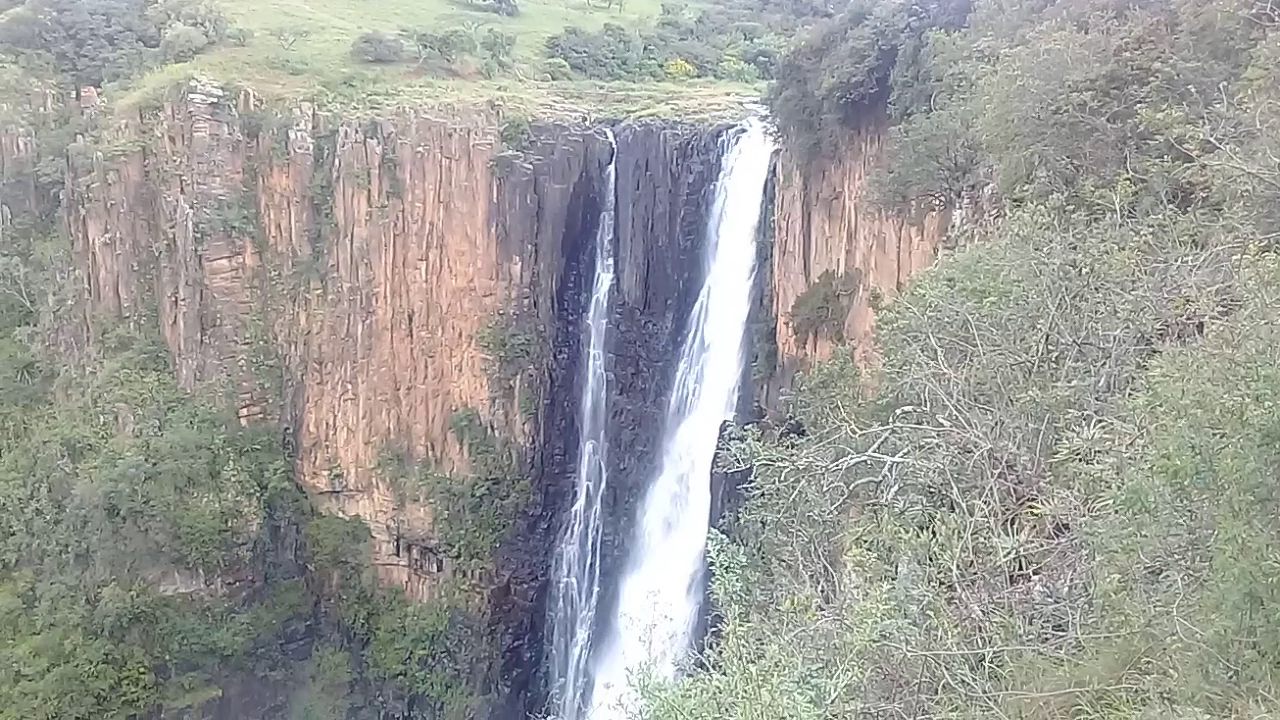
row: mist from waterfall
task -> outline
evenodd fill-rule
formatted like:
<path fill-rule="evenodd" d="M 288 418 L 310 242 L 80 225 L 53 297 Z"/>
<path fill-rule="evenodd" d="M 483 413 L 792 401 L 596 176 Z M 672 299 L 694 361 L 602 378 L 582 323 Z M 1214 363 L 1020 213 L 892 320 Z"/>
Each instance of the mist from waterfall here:
<path fill-rule="evenodd" d="M 595 239 L 595 272 L 587 318 L 587 342 L 583 365 L 580 428 L 575 496 L 553 564 L 549 616 L 552 632 L 548 661 L 549 681 L 554 707 L 560 720 L 577 720 L 583 715 L 589 671 L 588 663 L 600 589 L 602 500 L 607 483 L 606 410 L 607 395 L 605 357 L 609 302 L 615 275 L 614 244 L 614 221 L 616 205 L 616 144 L 612 131 L 606 130 L 612 154 L 606 172 L 606 186 Z"/>
<path fill-rule="evenodd" d="M 659 678 L 674 678 L 688 659 L 698 622 L 704 582 L 704 557 L 710 520 L 712 467 L 722 423 L 733 418 L 745 362 L 744 336 L 752 299 L 762 202 L 774 146 L 763 121 L 751 120 L 722 137 L 722 164 L 708 221 L 704 261 L 706 277 L 687 324 L 662 439 L 660 469 L 647 490 L 637 520 L 636 535 L 628 546 L 629 555 L 619 582 L 616 610 L 593 656 L 589 719 L 600 720 L 624 719 L 635 700 L 629 682 L 640 673 L 650 673 Z"/>

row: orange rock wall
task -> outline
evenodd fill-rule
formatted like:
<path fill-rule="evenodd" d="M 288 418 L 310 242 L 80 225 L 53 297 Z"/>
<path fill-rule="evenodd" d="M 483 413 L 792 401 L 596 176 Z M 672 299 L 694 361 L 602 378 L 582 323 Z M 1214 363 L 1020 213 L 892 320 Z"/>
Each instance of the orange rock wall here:
<path fill-rule="evenodd" d="M 869 199 L 870 182 L 883 151 L 888 122 L 883 113 L 866 118 L 862 127 L 850 133 L 842 146 L 809 162 L 784 149 L 778 158 L 774 213 L 772 292 L 779 365 L 779 379 L 784 385 L 796 370 L 813 361 L 831 356 L 837 344 L 830 336 L 798 340 L 791 326 L 790 313 L 794 301 L 826 272 L 861 278 L 843 323 L 844 337 L 860 360 L 867 361 L 872 351 L 874 315 L 870 302 L 873 290 L 887 299 L 899 292 L 911 276 L 931 264 L 948 226 L 948 214 L 943 211 L 920 212 L 910 217 L 881 210 Z"/>
<path fill-rule="evenodd" d="M 397 115 L 394 119 L 360 123 L 331 120 L 301 105 L 282 126 L 246 132 L 253 99 L 226 97 L 217 87 L 194 87 L 155 117 L 123 130 L 144 136 L 134 151 L 73 167 L 67 181 L 66 221 L 83 287 L 85 324 L 92 329 L 120 318 L 141 318 L 154 296 L 161 334 L 171 350 L 181 386 L 233 393 L 243 421 L 258 417 L 281 421 L 296 455 L 298 476 L 326 510 L 365 519 L 374 536 L 374 562 L 384 579 L 420 596 L 429 592 L 431 575 L 414 569 L 409 545 L 429 543 L 431 521 L 428 507 L 401 498 L 377 469 L 385 450 L 403 451 L 444 471 L 466 471 L 467 455 L 450 431 L 450 420 L 459 409 L 474 408 L 502 436 L 527 443 L 535 424 L 491 392 L 488 360 L 476 341 L 498 313 L 522 302 L 545 317 L 557 279 L 545 260 L 557 254 L 556 209 L 539 205 L 561 201 L 554 190 L 516 200 L 538 223 L 498 222 L 494 210 L 518 194 L 495 175 L 502 162 L 496 122 Z M 570 177 L 584 169 L 584 136 L 567 130 L 559 143 L 570 152 L 551 168 Z"/>

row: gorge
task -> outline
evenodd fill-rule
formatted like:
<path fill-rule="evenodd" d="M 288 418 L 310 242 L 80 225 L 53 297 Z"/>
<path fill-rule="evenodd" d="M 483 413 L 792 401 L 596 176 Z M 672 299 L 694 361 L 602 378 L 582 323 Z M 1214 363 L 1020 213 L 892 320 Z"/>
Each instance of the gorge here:
<path fill-rule="evenodd" d="M 628 0 L 0 0 L 0 720 L 689 720 L 1263 718 L 1279 712 L 1280 492 L 1280 10 L 1257 0 Z"/>
<path fill-rule="evenodd" d="M 780 369 L 827 350 L 797 346 L 785 322 L 794 294 L 825 272 L 861 270 L 871 280 L 848 308 L 850 329 L 864 326 L 871 287 L 891 294 L 927 257 L 943 226 L 932 219 L 908 222 L 860 205 L 861 171 L 841 168 L 834 182 L 808 172 L 804 190 L 775 175 L 761 125 L 743 130 L 665 121 L 629 122 L 601 129 L 563 124 L 536 125 L 518 148 L 505 145 L 492 118 L 401 113 L 370 121 L 345 121 L 302 106 L 285 113 L 263 109 L 253 96 L 193 83 L 162 106 L 114 129 L 120 151 L 98 152 L 73 165 L 65 183 L 66 222 L 84 291 L 71 330 L 91 342 L 120 320 L 159 328 L 182 388 L 232 396 L 241 421 L 280 424 L 299 479 L 321 511 L 362 520 L 372 534 L 372 565 L 383 584 L 429 599 L 444 579 L 487 590 L 487 622 L 502 653 L 491 674 L 503 691 L 499 717 L 539 712 L 548 693 L 560 692 L 561 713 L 586 700 L 591 646 L 579 638 L 629 621 L 603 617 L 630 592 L 613 590 L 631 537 L 659 519 L 637 520 L 648 483 L 658 476 L 708 475 L 721 420 L 763 404 L 778 387 L 772 347 L 781 347 Z M 527 476 L 528 496 L 509 505 L 514 534 L 476 555 L 440 532 L 431 496 L 407 486 L 387 465 L 389 456 L 429 463 L 445 477 L 480 477 L 497 465 Z M 764 263 L 751 290 L 749 266 L 738 265 L 737 300 L 703 297 L 720 262 L 706 266 L 720 236 L 735 243 L 736 260 Z M 673 347 L 702 354 L 714 336 L 719 359 L 706 377 L 687 376 Z M 700 416 L 694 448 L 672 449 L 676 418 L 687 410 Z M 695 543 L 684 550 L 679 594 L 694 593 L 702 549 Z M 870 129 L 867 143 L 832 167 L 869 167 L 879 137 Z M 728 162 L 749 165 L 743 199 L 717 196 L 729 191 Z M 687 517 L 707 517 L 685 533 L 705 536 L 711 490 L 704 486 Z M 850 227 L 816 241 L 805 233 L 820 220 Z M 25 163 L 20 137 L 5 144 L 7 170 Z M 758 252 L 754 250 L 752 206 L 765 206 Z M 736 373 L 736 333 L 745 333 L 747 364 Z M 662 469 L 690 451 L 691 470 Z M 688 616 L 666 633 L 688 639 Z M 553 562 L 558 537 L 575 551 Z"/>

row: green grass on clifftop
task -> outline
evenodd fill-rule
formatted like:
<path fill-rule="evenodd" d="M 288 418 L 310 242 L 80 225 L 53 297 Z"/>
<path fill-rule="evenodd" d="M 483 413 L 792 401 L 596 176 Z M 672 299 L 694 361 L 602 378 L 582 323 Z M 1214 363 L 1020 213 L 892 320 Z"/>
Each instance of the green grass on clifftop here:
<path fill-rule="evenodd" d="M 742 103 L 760 97 L 760 86 L 698 78 L 679 82 L 607 83 L 581 81 L 551 81 L 543 68 L 545 39 L 572 25 L 595 31 L 608 22 L 632 28 L 649 24 L 660 14 L 661 0 L 627 0 L 622 8 L 593 7 L 584 0 L 520 0 L 520 14 L 509 18 L 467 4 L 464 0 L 216 0 L 232 25 L 249 33 L 241 46 L 228 41 L 188 62 L 161 67 L 135 82 L 121 99 L 126 107 L 138 104 L 195 75 L 229 85 L 248 87 L 270 100 L 311 100 L 323 104 L 360 109 L 381 109 L 402 105 L 457 105 L 497 103 L 515 112 L 539 116 L 670 116 L 712 118 L 740 115 Z M 394 35 L 405 28 L 441 32 L 457 28 L 482 32 L 492 27 L 515 36 L 515 66 L 506 76 L 488 80 L 476 73 L 441 76 L 411 61 L 384 65 L 361 62 L 351 55 L 352 42 L 364 32 L 379 31 Z"/>

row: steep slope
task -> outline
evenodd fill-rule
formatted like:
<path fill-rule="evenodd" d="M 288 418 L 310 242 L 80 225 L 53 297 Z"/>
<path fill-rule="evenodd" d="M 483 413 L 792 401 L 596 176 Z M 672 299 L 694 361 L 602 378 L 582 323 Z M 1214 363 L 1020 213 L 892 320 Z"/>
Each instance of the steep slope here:
<path fill-rule="evenodd" d="M 402 451 L 447 473 L 468 471 L 468 454 L 450 424 L 455 414 L 471 409 L 519 445 L 526 444 L 533 425 L 517 414 L 507 391 L 538 396 L 540 387 L 497 388 L 479 338 L 507 310 L 548 324 L 568 226 L 568 208 L 597 146 L 583 133 L 565 133 L 557 143 L 564 148 L 510 181 L 496 177 L 498 142 L 493 124 L 403 115 L 394 122 L 342 123 L 300 107 L 278 127 L 252 128 L 253 98 L 224 98 L 217 88 L 196 88 L 126 131 L 158 138 L 109 161 L 98 156 L 86 167 L 74 167 L 67 183 L 67 222 L 86 287 L 85 319 L 91 329 L 104 317 L 145 315 L 152 301 L 184 388 L 223 382 L 236 399 L 242 418 L 278 417 L 295 448 L 298 478 L 333 511 L 366 519 L 377 541 L 374 561 L 384 579 L 420 595 L 428 590 L 418 570 L 432 566 L 428 508 L 402 499 L 377 470 L 384 453 Z"/>

